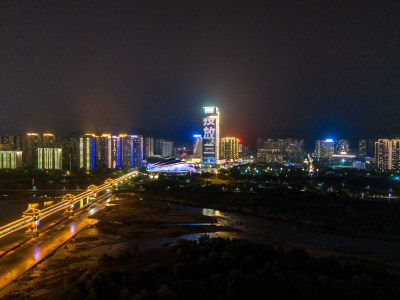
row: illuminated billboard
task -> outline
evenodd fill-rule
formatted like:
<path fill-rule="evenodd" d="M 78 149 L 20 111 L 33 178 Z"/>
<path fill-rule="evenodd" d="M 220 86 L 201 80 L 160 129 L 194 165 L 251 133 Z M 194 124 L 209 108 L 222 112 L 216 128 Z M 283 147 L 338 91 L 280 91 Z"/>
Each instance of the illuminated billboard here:
<path fill-rule="evenodd" d="M 203 164 L 215 164 L 219 158 L 219 139 L 220 141 L 219 132 L 219 128 L 220 124 L 219 109 L 216 107 L 203 107 Z"/>

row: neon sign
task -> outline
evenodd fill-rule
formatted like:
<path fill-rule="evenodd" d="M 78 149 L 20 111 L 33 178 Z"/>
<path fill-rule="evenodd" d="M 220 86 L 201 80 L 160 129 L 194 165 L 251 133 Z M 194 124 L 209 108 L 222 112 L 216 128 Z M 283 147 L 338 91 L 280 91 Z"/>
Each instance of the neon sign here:
<path fill-rule="evenodd" d="M 219 111 L 217 107 L 203 107 L 204 111 L 203 120 L 203 163 L 208 164 L 215 164 L 218 159 L 219 155 Z"/>
<path fill-rule="evenodd" d="M 215 107 L 204 107 L 204 112 L 207 114 L 211 114 L 215 113 Z"/>

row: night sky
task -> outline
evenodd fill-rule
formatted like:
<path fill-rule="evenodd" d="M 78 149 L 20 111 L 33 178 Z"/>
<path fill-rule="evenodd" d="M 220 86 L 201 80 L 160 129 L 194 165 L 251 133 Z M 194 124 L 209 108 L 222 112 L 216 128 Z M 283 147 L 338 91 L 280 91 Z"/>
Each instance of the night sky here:
<path fill-rule="evenodd" d="M 347 137 L 355 140 L 361 137 L 400 137 L 400 1 L 283 1 L 69 1 L 0 1 L 0 133 L 21 134 L 29 130 L 55 132 L 58 136 L 89 131 L 118 133 L 125 132 L 168 138 L 177 141 L 190 141 L 191 136 L 201 130 L 201 107 L 207 105 L 217 105 L 221 111 L 223 136 L 238 136 L 247 144 L 255 144 L 256 137 L 302 137 L 309 141 L 327 137 Z"/>

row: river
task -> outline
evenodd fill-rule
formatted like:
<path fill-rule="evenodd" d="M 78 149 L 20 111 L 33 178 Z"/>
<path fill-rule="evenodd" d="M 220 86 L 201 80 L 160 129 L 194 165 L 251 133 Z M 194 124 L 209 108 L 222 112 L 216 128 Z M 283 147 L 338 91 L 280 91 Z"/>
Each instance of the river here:
<path fill-rule="evenodd" d="M 218 225 L 232 227 L 240 230 L 236 232 L 219 232 L 207 234 L 211 237 L 243 238 L 258 241 L 270 241 L 274 243 L 290 245 L 321 247 L 326 248 L 332 248 L 336 250 L 378 256 L 387 256 L 400 259 L 400 242 L 396 242 L 367 238 L 363 238 L 318 232 L 306 229 L 299 229 L 287 222 L 264 217 L 235 213 L 227 212 L 206 208 L 200 208 L 147 198 L 142 201 L 148 201 L 167 206 L 192 213 L 215 217 L 218 221 Z M 186 239 L 198 239 L 202 234 L 193 234 L 180 237 Z"/>

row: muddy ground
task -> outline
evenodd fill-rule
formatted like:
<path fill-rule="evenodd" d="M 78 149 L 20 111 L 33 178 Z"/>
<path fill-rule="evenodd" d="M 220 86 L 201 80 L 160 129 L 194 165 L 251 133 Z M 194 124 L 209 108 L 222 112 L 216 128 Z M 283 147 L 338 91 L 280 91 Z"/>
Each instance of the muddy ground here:
<path fill-rule="evenodd" d="M 52 298 L 68 284 L 68 278 L 74 277 L 79 278 L 96 266 L 98 259 L 105 254 L 113 256 L 122 251 L 136 248 L 141 250 L 161 247 L 175 242 L 177 237 L 188 234 L 222 231 L 231 231 L 235 229 L 219 226 L 216 219 L 212 217 L 199 215 L 177 210 L 163 206 L 144 202 L 131 195 L 119 195 L 110 203 L 115 204 L 102 209 L 91 217 L 99 221 L 93 227 L 87 228 L 77 234 L 65 244 L 60 247 L 51 255 L 29 270 L 0 292 L 0 298 L 11 299 L 35 299 Z"/>

